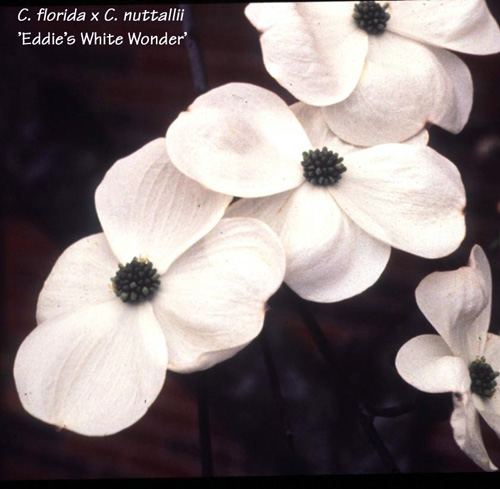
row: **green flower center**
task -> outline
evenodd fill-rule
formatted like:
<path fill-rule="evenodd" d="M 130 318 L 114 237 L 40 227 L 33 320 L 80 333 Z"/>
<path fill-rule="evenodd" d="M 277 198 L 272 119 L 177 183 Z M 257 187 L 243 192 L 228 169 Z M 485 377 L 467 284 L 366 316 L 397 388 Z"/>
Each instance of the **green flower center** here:
<path fill-rule="evenodd" d="M 355 22 L 358 27 L 364 30 L 369 34 L 380 34 L 385 31 L 390 15 L 384 11 L 389 7 L 388 2 L 383 6 L 372 0 L 364 0 L 359 3 L 355 4 L 353 16 Z"/>
<path fill-rule="evenodd" d="M 160 285 L 160 280 L 156 270 L 151 262 L 146 259 L 145 260 L 134 257 L 133 260 L 125 265 L 119 264 L 119 268 L 115 276 L 111 280 L 115 294 L 124 302 L 133 303 L 138 303 L 145 300 L 150 300 Z"/>
<path fill-rule="evenodd" d="M 342 164 L 343 158 L 339 158 L 338 154 L 331 151 L 325 147 L 320 151 L 319 149 L 303 152 L 303 160 L 301 163 L 304 169 L 304 176 L 309 183 L 320 186 L 328 186 L 333 184 L 340 180 L 342 173 L 346 171 L 346 167 Z"/>
<path fill-rule="evenodd" d="M 470 363 L 469 370 L 471 381 L 471 391 L 481 397 L 491 398 L 495 392 L 497 383 L 494 379 L 500 374 L 499 372 L 494 372 L 491 366 L 486 361 L 484 357 L 483 357 Z"/>

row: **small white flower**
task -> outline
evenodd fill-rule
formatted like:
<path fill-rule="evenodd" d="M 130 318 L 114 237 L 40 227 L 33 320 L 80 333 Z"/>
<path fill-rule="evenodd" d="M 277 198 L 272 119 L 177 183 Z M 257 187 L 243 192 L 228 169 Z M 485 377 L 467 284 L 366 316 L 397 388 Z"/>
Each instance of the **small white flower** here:
<path fill-rule="evenodd" d="M 252 3 L 244 10 L 250 21 L 260 31 L 264 63 L 269 73 L 299 100 L 311 105 L 323 107 L 323 114 L 331 130 L 341 138 L 354 144 L 367 146 L 389 142 L 400 142 L 419 132 L 428 121 L 455 133 L 460 132 L 467 121 L 471 110 L 473 89 L 469 70 L 461 60 L 447 49 L 472 54 L 492 54 L 500 51 L 500 31 L 484 0 L 413 0 L 382 2 L 350 2 Z M 370 25 L 372 13 L 377 13 L 377 35 L 364 29 Z"/>
<path fill-rule="evenodd" d="M 198 98 L 170 127 L 167 133 L 167 147 L 173 163 L 185 174 L 213 190 L 242 197 L 260 197 L 238 201 L 230 208 L 227 215 L 255 217 L 264 221 L 280 236 L 287 254 L 286 283 L 305 299 L 321 302 L 334 302 L 356 295 L 373 284 L 386 266 L 392 246 L 423 257 L 435 258 L 447 255 L 458 247 L 465 234 L 464 214 L 465 192 L 458 170 L 451 162 L 426 146 L 427 135 L 425 131 L 408 144 L 390 144 L 367 148 L 358 148 L 342 142 L 328 130 L 318 109 L 300 103 L 291 110 L 277 95 L 253 85 L 233 83 L 213 90 Z M 303 153 L 318 149 L 319 153 L 326 146 L 325 158 L 332 160 L 321 170 L 313 166 L 314 175 L 304 176 L 310 163 L 301 164 Z"/>
<path fill-rule="evenodd" d="M 486 471 L 497 470 L 490 460 L 483 444 L 479 422 L 479 413 L 492 429 L 500 436 L 500 394 L 495 378 L 500 370 L 500 337 L 488 332 L 491 310 L 492 279 L 488 261 L 482 249 L 477 245 L 472 248 L 468 266 L 449 272 L 436 272 L 423 279 L 416 290 L 416 297 L 419 308 L 440 335 L 422 335 L 408 341 L 399 351 L 396 360 L 396 368 L 404 380 L 420 390 L 432 393 L 453 392 L 454 409 L 451 419 L 454 437 L 461 449 L 477 464 Z"/>
<path fill-rule="evenodd" d="M 164 139 L 157 139 L 113 165 L 96 191 L 96 208 L 104 232 L 87 237 L 70 246 L 58 259 L 40 294 L 37 309 L 38 326 L 21 345 L 15 361 L 14 374 L 17 389 L 24 408 L 34 416 L 46 422 L 86 435 L 108 435 L 126 428 L 143 416 L 162 388 L 167 368 L 180 372 L 188 372 L 205 369 L 232 356 L 258 335 L 262 327 L 266 302 L 282 282 L 285 264 L 284 253 L 278 239 L 266 225 L 254 219 L 220 219 L 232 197 L 211 192 L 183 175 L 171 164 L 166 152 Z"/>

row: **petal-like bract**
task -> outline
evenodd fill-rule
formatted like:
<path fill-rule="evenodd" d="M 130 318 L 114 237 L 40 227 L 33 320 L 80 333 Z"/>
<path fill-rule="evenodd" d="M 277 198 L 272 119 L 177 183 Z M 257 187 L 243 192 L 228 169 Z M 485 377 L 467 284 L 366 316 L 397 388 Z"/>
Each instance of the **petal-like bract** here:
<path fill-rule="evenodd" d="M 339 208 L 327 189 L 315 187 L 306 182 L 297 189 L 273 196 L 256 199 L 243 199 L 230 206 L 226 215 L 255 217 L 264 221 L 280 236 L 287 255 L 287 269 L 285 281 L 297 294 L 306 299 L 318 302 L 336 302 L 359 294 L 372 285 L 380 276 L 389 260 L 390 246 L 383 243 L 367 234 L 347 217 Z"/>
<path fill-rule="evenodd" d="M 476 245 L 471 251 L 468 266 L 450 272 L 436 272 L 424 278 L 417 288 L 416 295 L 418 306 L 440 335 L 422 335 L 410 340 L 398 351 L 395 367 L 403 378 L 418 389 L 428 392 L 453 392 L 454 409 L 450 420 L 455 440 L 461 449 L 478 465 L 485 471 L 498 470 L 487 454 L 482 437 L 479 420 L 479 413 L 500 438 L 500 394 L 494 380 L 500 370 L 500 337 L 487 332 L 491 306 L 491 273 L 488 261 L 482 249 Z"/>
<path fill-rule="evenodd" d="M 281 192 L 298 186 L 303 179 L 300 161 L 302 152 L 310 149 L 310 143 L 303 129 L 285 102 L 272 92 L 250 84 L 232 83 L 215 89 L 197 98 L 194 103 L 173 122 L 167 132 L 167 149 L 173 163 L 185 174 L 211 189 L 240 197 L 258 197 Z"/>
<path fill-rule="evenodd" d="M 266 302 L 282 283 L 285 270 L 285 256 L 280 241 L 267 225 L 255 219 L 223 219 L 215 228 L 176 261 L 162 278 L 162 287 L 154 304 L 155 315 L 162 325 L 169 354 L 169 369 L 180 372 L 188 372 L 205 369 L 234 355 L 258 335 L 262 328 L 266 307 Z"/>
<path fill-rule="evenodd" d="M 485 471 L 494 471 L 499 469 L 492 463 L 486 451 L 482 437 L 480 428 L 478 411 L 475 408 L 470 392 L 453 396 L 454 409 L 450 420 L 453 431 L 454 438 L 459 446 L 464 452 L 470 458 Z"/>
<path fill-rule="evenodd" d="M 484 55 L 500 52 L 500 29 L 489 11 L 485 0 L 446 0 L 446 2 L 430 1 L 413 1 L 390 1 L 390 10 L 391 19 L 388 25 L 388 30 L 418 41 L 457 51 L 471 54 Z"/>
<path fill-rule="evenodd" d="M 100 221 L 111 247 L 122 264 L 132 261 L 132 257 L 143 258 L 151 261 L 159 273 L 163 273 L 175 259 L 215 226 L 220 219 L 231 200 L 230 196 L 209 191 L 179 172 L 171 163 L 165 148 L 165 139 L 159 138 L 149 143 L 131 155 L 116 162 L 107 173 L 104 179 L 97 189 L 95 198 L 97 211 Z"/>
<path fill-rule="evenodd" d="M 361 75 L 368 47 L 368 36 L 363 30 L 358 29 L 352 18 L 354 2 L 305 2 L 284 4 L 268 3 L 253 3 L 246 8 L 245 13 L 254 26 L 261 32 L 261 44 L 265 66 L 271 75 L 284 87 L 300 100 L 312 105 L 326 105 L 335 103 L 344 99 L 352 92 Z"/>
<path fill-rule="evenodd" d="M 285 269 L 284 251 L 278 237 L 263 223 L 254 219 L 220 219 L 232 197 L 210 191 L 181 173 L 169 162 L 164 139 L 158 139 L 113 165 L 96 192 L 96 206 L 105 232 L 82 239 L 68 248 L 57 261 L 40 295 L 38 307 L 39 326 L 24 341 L 17 354 L 14 371 L 17 389 L 26 410 L 43 421 L 89 436 L 102 436 L 115 433 L 129 426 L 141 418 L 161 390 L 168 365 L 180 371 L 193 371 L 207 368 L 233 355 L 258 335 L 263 324 L 267 301 L 283 281 Z M 159 275 L 149 279 L 144 268 L 120 267 L 120 285 L 133 292 L 139 287 L 142 301 L 133 298 L 128 302 L 114 290 L 119 262 L 131 262 L 133 257 L 151 260 Z"/>
<path fill-rule="evenodd" d="M 143 416 L 160 391 L 164 382 L 167 364 L 167 350 L 163 333 L 148 303 L 137 306 L 124 305 L 118 299 L 107 303 L 82 307 L 75 312 L 60 315 L 41 324 L 25 339 L 17 354 L 14 367 L 14 376 L 18 392 L 24 408 L 34 416 L 47 422 L 85 435 L 98 436 L 113 434 L 131 425 Z"/>
<path fill-rule="evenodd" d="M 435 272 L 423 279 L 416 290 L 416 298 L 418 306 L 425 316 L 447 343 L 455 355 L 460 356 L 470 362 L 482 354 L 481 345 L 484 345 L 489 324 L 486 320 L 489 316 L 483 312 L 488 308 L 489 300 L 489 294 L 486 283 L 481 273 L 469 266 L 454 271 L 444 272 Z M 445 302 L 447 307 L 442 307 Z"/>
<path fill-rule="evenodd" d="M 468 266 L 477 272 L 484 282 L 484 289 L 486 300 L 484 308 L 475 320 L 470 326 L 470 332 L 467 339 L 468 343 L 468 351 L 470 356 L 476 355 L 478 357 L 483 355 L 487 338 L 484 332 L 487 331 L 490 323 L 492 302 L 492 278 L 490 266 L 487 258 L 481 246 L 475 245 L 472 249 L 469 260 Z M 500 371 L 500 365 L 498 365 L 498 371 Z"/>
<path fill-rule="evenodd" d="M 390 33 L 384 35 L 370 40 L 370 46 L 363 74 L 354 92 L 345 100 L 337 104 L 323 107 L 324 117 L 331 130 L 341 138 L 352 144 L 366 146 L 394 142 L 401 142 L 417 134 L 429 121 L 455 133 L 459 132 L 467 121 L 471 110 L 473 89 L 470 73 L 466 66 L 457 56 L 442 49 L 428 47 L 417 42 L 408 40 Z"/>
<path fill-rule="evenodd" d="M 298 102 L 290 106 L 290 108 L 300 122 L 308 137 L 314 149 L 326 147 L 342 156 L 361 148 L 350 144 L 342 140 L 333 133 L 325 122 L 321 108 L 308 105 L 302 102 Z"/>
<path fill-rule="evenodd" d="M 298 102 L 290 106 L 290 108 L 299 120 L 303 127 L 314 148 L 321 148 L 325 146 L 343 156 L 349 153 L 363 149 L 363 147 L 350 144 L 342 140 L 332 132 L 326 122 L 321 108 L 305 104 L 302 102 Z M 402 142 L 405 144 L 412 144 L 422 146 L 427 146 L 429 139 L 429 134 L 426 129 L 422 129 L 419 133 Z"/>
<path fill-rule="evenodd" d="M 344 163 L 347 170 L 338 183 L 328 188 L 334 198 L 347 215 L 367 233 L 392 246 L 414 254 L 428 258 L 435 258 L 448 255 L 459 246 L 465 235 L 465 222 L 463 210 L 465 205 L 465 191 L 457 168 L 448 160 L 430 148 L 421 146 L 404 144 L 388 144 L 374 147 L 346 155 Z"/>
<path fill-rule="evenodd" d="M 470 381 L 466 363 L 460 358 L 455 356 L 443 339 L 437 335 L 430 334 L 418 336 L 405 343 L 398 353 L 396 359 L 396 367 L 399 373 L 404 380 L 418 389 L 429 393 L 454 392 L 463 392 L 468 389 Z"/>
<path fill-rule="evenodd" d="M 496 433 L 500 439 L 500 391 L 497 385 L 497 387 L 491 398 L 481 398 L 480 396 L 474 395 L 473 400 L 475 406 L 487 423 Z M 500 337 L 494 334 L 488 333 L 486 341 L 485 348 L 483 353 L 487 363 L 491 366 L 494 372 L 500 372 Z"/>
<path fill-rule="evenodd" d="M 298 99 L 310 105 L 323 107 L 328 123 L 335 134 L 349 143 L 365 146 L 394 142 L 401 142 L 413 136 L 430 122 L 454 133 L 460 132 L 467 121 L 472 107 L 472 80 L 468 69 L 463 62 L 447 49 L 472 54 L 492 54 L 500 51 L 500 29 L 487 7 L 485 0 L 449 0 L 445 2 L 413 0 L 387 2 L 387 12 L 390 16 L 385 32 L 378 35 L 368 35 L 353 19 L 356 2 L 338 2 L 252 3 L 244 10 L 251 23 L 259 30 L 264 63 L 269 73 Z"/>
<path fill-rule="evenodd" d="M 73 312 L 84 306 L 103 303 L 118 300 L 112 289 L 111 278 L 115 275 L 118 268 L 118 260 L 112 252 L 104 234 L 100 233 L 83 238 L 66 249 L 58 259 L 47 279 L 39 296 L 37 306 L 37 322 L 40 324 L 61 314 Z"/>

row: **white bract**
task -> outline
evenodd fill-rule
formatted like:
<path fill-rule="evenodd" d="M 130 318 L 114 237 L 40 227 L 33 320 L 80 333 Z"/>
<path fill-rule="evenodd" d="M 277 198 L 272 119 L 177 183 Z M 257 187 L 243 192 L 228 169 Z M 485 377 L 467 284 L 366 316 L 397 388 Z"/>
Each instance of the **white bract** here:
<path fill-rule="evenodd" d="M 458 170 L 450 161 L 426 146 L 427 135 L 425 131 L 406 144 L 389 144 L 368 148 L 361 148 L 348 145 L 332 134 L 324 123 L 319 109 L 298 103 L 292 110 L 279 97 L 268 91 L 252 85 L 233 83 L 213 90 L 200 97 L 174 121 L 167 133 L 167 148 L 174 165 L 187 175 L 213 190 L 242 197 L 253 197 L 238 201 L 230 207 L 226 215 L 255 217 L 264 221 L 280 236 L 287 254 L 287 267 L 285 282 L 303 298 L 319 302 L 334 302 L 356 295 L 372 285 L 383 271 L 389 258 L 391 246 L 427 258 L 442 257 L 454 251 L 462 241 L 465 233 L 464 213 L 465 192 Z M 336 183 L 314 186 L 304 175 L 303 152 L 325 147 L 344 158 L 343 163 L 347 169 Z"/>
<path fill-rule="evenodd" d="M 259 334 L 263 324 L 266 302 L 282 282 L 285 264 L 284 252 L 278 238 L 265 224 L 254 219 L 221 219 L 231 197 L 209 191 L 180 173 L 170 162 L 163 139 L 157 139 L 113 165 L 96 191 L 96 208 L 104 232 L 81 239 L 64 251 L 57 261 L 40 294 L 37 309 L 37 327 L 22 344 L 15 360 L 14 375 L 19 396 L 25 409 L 40 420 L 86 435 L 108 435 L 126 428 L 143 416 L 162 388 L 168 368 L 182 373 L 205 369 L 234 355 Z M 116 277 L 119 264 L 125 265 L 120 283 Z M 135 273 L 129 264 L 135 256 Z"/>
<path fill-rule="evenodd" d="M 354 144 L 366 146 L 391 142 L 400 142 L 418 133 L 428 122 L 436 124 L 454 133 L 460 132 L 468 120 L 472 104 L 473 87 L 470 73 L 466 65 L 448 49 L 465 53 L 485 55 L 500 52 L 500 31 L 484 0 L 404 1 L 375 2 L 379 6 L 371 6 L 379 15 L 390 14 L 384 29 L 385 19 L 378 34 L 371 34 L 357 25 L 353 16 L 358 2 L 255 3 L 247 5 L 245 13 L 253 25 L 262 33 L 260 37 L 264 63 L 269 73 L 299 100 L 311 105 L 322 107 L 323 115 L 332 131 L 343 139 Z M 358 21 L 364 20 L 358 11 Z M 364 19 L 366 27 L 370 19 Z"/>
<path fill-rule="evenodd" d="M 500 436 L 500 392 L 496 386 L 495 373 L 500 371 L 500 336 L 488 332 L 491 310 L 492 279 L 488 261 L 482 249 L 477 245 L 472 249 L 468 266 L 449 272 L 436 272 L 423 279 L 416 290 L 416 297 L 419 308 L 440 335 L 427 334 L 409 340 L 399 351 L 396 360 L 396 368 L 404 380 L 420 390 L 432 393 L 453 392 L 454 409 L 451 420 L 455 440 L 462 450 L 477 464 L 486 471 L 497 470 L 489 458 L 482 439 L 479 422 L 479 413 L 492 429 Z"/>

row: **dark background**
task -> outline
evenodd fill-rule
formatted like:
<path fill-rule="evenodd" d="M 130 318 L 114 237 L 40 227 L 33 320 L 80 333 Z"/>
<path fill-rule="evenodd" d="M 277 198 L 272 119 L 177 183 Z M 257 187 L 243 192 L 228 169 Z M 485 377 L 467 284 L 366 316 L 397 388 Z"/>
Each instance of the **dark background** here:
<path fill-rule="evenodd" d="M 28 415 L 20 405 L 11 370 L 18 347 L 34 326 L 37 295 L 59 254 L 71 243 L 100 229 L 93 203 L 94 190 L 111 164 L 153 139 L 164 135 L 168 125 L 195 99 L 186 46 L 157 47 L 103 46 L 20 46 L 17 31 L 54 32 L 104 31 L 124 35 L 129 31 L 176 34 L 185 31 L 179 23 L 103 23 L 19 23 L 16 17 L 20 7 L 1 7 L 0 12 L 1 181 L 2 237 L 2 325 L 0 342 L 1 392 L 1 444 L 0 475 L 2 479 L 56 479 L 174 477 L 201 475 L 197 405 L 197 394 L 202 376 L 169 373 L 163 391 L 146 415 L 133 426 L 111 437 L 90 438 L 54 428 Z M 474 107 L 469 123 L 459 136 L 432 127 L 430 145 L 459 166 L 467 193 L 467 238 L 455 253 L 441 260 L 427 260 L 394 250 L 387 269 L 375 285 L 360 296 L 338 303 L 309 306 L 329 340 L 336 363 L 344 369 L 357 397 L 376 408 L 411 403 L 410 413 L 391 418 L 375 417 L 374 425 L 393 460 L 384 459 L 373 435 L 359 406 L 355 410 L 345 391 L 345 378 L 321 356 L 289 293 L 282 289 L 272 298 L 263 336 L 231 359 L 209 370 L 205 376 L 210 414 L 214 474 L 221 476 L 319 474 L 389 473 L 395 464 L 404 472 L 480 472 L 455 444 L 449 422 L 452 406 L 451 395 L 421 394 L 399 378 L 394 366 L 396 351 L 415 335 L 434 332 L 416 306 L 413 292 L 421 279 L 432 271 L 455 269 L 466 264 L 473 243 L 482 245 L 490 259 L 494 280 L 492 332 L 498 333 L 500 314 L 500 134 L 499 55 L 483 57 L 462 56 L 471 70 L 475 84 Z M 244 4 L 193 5 L 210 88 L 234 81 L 248 82 L 269 88 L 290 102 L 294 100 L 264 70 L 257 33 L 243 15 Z M 500 465 L 500 440 L 484 425 L 484 440 L 494 462 Z M 265 361 L 266 346 L 275 365 L 282 392 L 281 400 L 273 391 L 277 385 Z M 117 11 L 148 8 L 164 10 L 177 5 L 116 6 Z M 500 2 L 487 2 L 495 17 L 500 20 Z M 106 7 L 78 7 L 82 10 L 105 11 Z"/>

